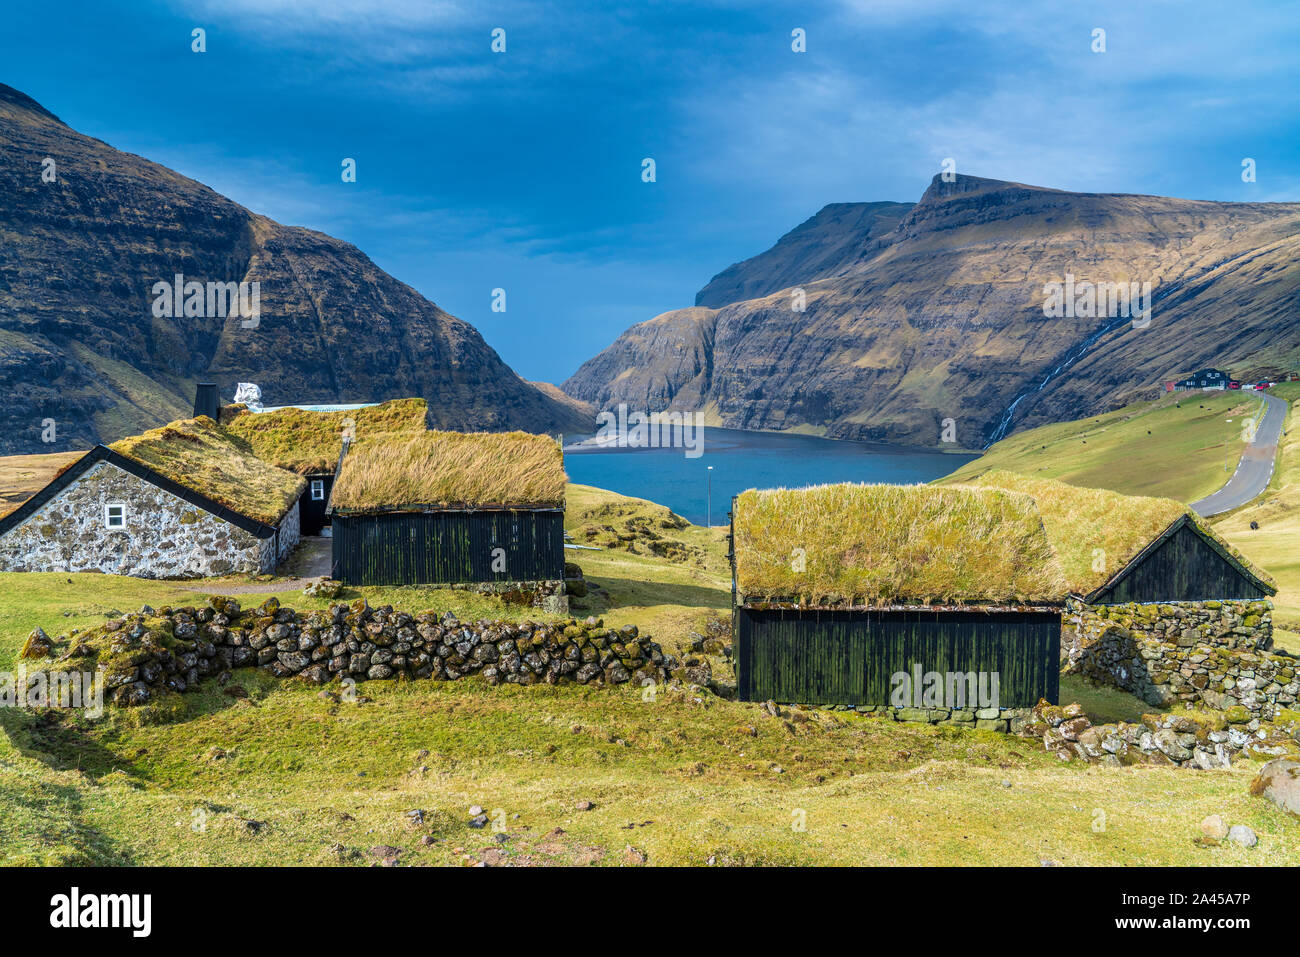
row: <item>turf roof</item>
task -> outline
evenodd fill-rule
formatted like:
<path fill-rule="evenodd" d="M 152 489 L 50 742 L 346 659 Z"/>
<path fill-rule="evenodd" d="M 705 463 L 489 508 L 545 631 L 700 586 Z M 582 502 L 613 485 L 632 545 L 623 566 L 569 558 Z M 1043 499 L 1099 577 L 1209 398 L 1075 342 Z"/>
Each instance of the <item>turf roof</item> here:
<path fill-rule="evenodd" d="M 361 439 L 348 452 L 332 489 L 331 506 L 341 512 L 396 511 L 409 509 L 516 508 L 563 507 L 566 478 L 562 450 L 554 438 L 522 432 L 498 433 L 467 433 L 432 431 L 413 436 L 377 436 Z"/>
<path fill-rule="evenodd" d="M 332 473 L 338 464 L 343 436 L 349 425 L 357 441 L 381 433 L 419 434 L 426 430 L 427 404 L 423 398 L 407 398 L 388 401 L 374 406 L 338 411 L 311 411 L 294 408 L 285 408 L 263 413 L 255 413 L 242 408 L 222 423 L 227 430 L 247 441 L 257 455 L 269 463 L 302 475 Z"/>
<path fill-rule="evenodd" d="M 1124 495 L 1110 490 L 1080 487 L 1052 479 L 1030 477 L 996 469 L 980 476 L 973 484 L 980 487 L 1005 489 L 1030 495 L 1035 501 L 1072 593 L 1088 595 L 1109 581 L 1182 516 L 1186 516 L 1218 551 L 1236 562 L 1269 587 L 1277 587 L 1271 578 L 1224 541 L 1188 506 L 1173 499 Z"/>
<path fill-rule="evenodd" d="M 734 510 L 737 584 L 744 601 L 794 601 L 802 604 L 895 605 L 957 604 L 988 605 L 1059 603 L 1065 595 L 1065 581 L 1030 496 L 1001 490 L 960 487 L 836 484 L 803 489 L 749 490 L 737 497 Z"/>
<path fill-rule="evenodd" d="M 215 501 L 241 515 L 274 526 L 297 501 L 305 487 L 304 479 L 258 459 L 247 443 L 223 429 L 206 416 L 176 422 L 112 443 L 112 450 L 199 494 Z"/>

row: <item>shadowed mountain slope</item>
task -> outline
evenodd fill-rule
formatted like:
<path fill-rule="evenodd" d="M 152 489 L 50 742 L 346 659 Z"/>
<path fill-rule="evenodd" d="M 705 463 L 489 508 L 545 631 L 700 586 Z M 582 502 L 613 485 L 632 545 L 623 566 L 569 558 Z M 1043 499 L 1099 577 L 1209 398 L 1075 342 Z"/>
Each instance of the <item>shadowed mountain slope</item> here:
<path fill-rule="evenodd" d="M 0 453 L 51 451 L 105 442 L 191 414 L 196 381 L 216 381 L 228 400 L 237 381 L 259 382 L 267 404 L 423 397 L 428 401 L 430 426 L 452 429 L 576 431 L 590 424 L 579 408 L 545 394 L 516 375 L 474 329 L 381 270 L 356 247 L 318 232 L 276 223 L 165 167 L 78 133 L 24 94 L 0 84 L 0 396 Z M 260 283 L 260 318 L 254 329 L 239 316 L 155 317 L 153 285 L 179 274 L 188 282 Z M 56 443 L 41 441 L 48 420 L 55 422 Z M 46 182 L 47 157 L 57 178 Z"/>

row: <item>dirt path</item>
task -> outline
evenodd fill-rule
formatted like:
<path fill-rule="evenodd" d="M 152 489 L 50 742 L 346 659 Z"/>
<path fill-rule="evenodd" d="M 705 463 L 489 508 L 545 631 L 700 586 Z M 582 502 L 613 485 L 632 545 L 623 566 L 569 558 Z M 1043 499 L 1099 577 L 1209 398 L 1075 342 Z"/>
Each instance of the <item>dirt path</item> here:
<path fill-rule="evenodd" d="M 314 578 L 324 577 L 330 575 L 332 560 L 331 539 L 317 536 L 304 537 L 279 571 L 290 577 L 270 582 L 254 582 L 215 586 L 211 583 L 202 586 L 190 587 L 186 590 L 211 594 L 232 595 L 255 593 L 277 593 L 302 590 Z"/>

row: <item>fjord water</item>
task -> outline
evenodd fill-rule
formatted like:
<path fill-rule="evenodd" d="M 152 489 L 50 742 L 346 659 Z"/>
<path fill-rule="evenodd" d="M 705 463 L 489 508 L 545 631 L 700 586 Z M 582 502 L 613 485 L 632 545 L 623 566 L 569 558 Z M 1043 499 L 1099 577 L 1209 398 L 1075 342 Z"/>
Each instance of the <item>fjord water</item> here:
<path fill-rule="evenodd" d="M 725 524 L 732 496 L 749 488 L 799 487 L 836 482 L 878 482 L 900 484 L 926 482 L 944 476 L 978 456 L 974 455 L 911 449 L 798 435 L 706 428 L 700 457 L 688 459 L 683 448 L 573 448 L 583 437 L 566 437 L 565 467 L 571 482 L 602 488 L 662 504 L 696 524 L 707 522 L 709 465 L 712 469 L 712 524 Z"/>

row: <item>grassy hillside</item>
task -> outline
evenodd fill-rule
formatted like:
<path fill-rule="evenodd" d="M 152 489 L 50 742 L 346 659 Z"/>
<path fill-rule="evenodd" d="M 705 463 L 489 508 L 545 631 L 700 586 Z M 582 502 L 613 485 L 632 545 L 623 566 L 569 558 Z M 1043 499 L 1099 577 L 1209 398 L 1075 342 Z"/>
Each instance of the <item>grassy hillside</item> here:
<path fill-rule="evenodd" d="M 1300 823 L 1247 793 L 1252 767 L 1216 773 L 1061 764 L 1028 742 L 986 732 L 904 725 L 873 718 L 796 709 L 771 717 L 758 706 L 662 688 L 650 701 L 637 689 L 600 690 L 578 686 L 490 687 L 478 680 L 364 684 L 359 704 L 321 699 L 315 689 L 243 669 L 234 679 L 249 695 L 235 700 L 207 682 L 175 724 L 141 726 L 133 713 L 112 711 L 99 721 L 0 709 L 0 863 L 371 864 L 376 845 L 397 847 L 399 863 L 610 864 L 756 864 L 1283 864 L 1300 853 Z M 595 587 L 584 600 L 611 625 L 634 621 L 671 649 L 681 649 L 709 616 L 728 607 L 730 585 L 721 532 L 678 523 L 662 506 L 573 485 L 568 491 L 570 529 L 577 539 L 606 539 L 600 551 L 571 551 Z M 38 623 L 51 633 L 99 622 L 107 611 L 201 600 L 203 584 L 154 582 L 99 575 L 0 575 L 0 668 L 11 668 L 23 637 Z M 410 609 L 453 609 L 463 617 L 526 614 L 489 598 L 417 588 L 346 591 Z M 1191 844 L 1200 820 L 1212 812 L 1256 829 L 1260 847 L 1203 849 Z M 1098 719 L 1135 718 L 1144 708 L 1127 695 L 1065 682 L 1065 692 Z M 467 828 L 468 808 L 477 803 L 494 822 L 481 831 Z M 285 603 L 311 609 L 325 602 L 282 592 Z M 263 596 L 240 594 L 245 606 Z"/>
<path fill-rule="evenodd" d="M 1174 498 L 1187 503 L 1207 496 L 1225 484 L 1245 448 L 1240 435 L 1243 415 L 1257 415 L 1263 403 L 1251 392 L 1197 393 L 1178 393 L 1153 401 L 1136 403 L 1103 415 L 1039 427 L 1014 434 L 991 447 L 985 454 L 941 480 L 946 483 L 967 481 L 995 468 L 1038 477 L 1059 479 L 1076 485 L 1110 489 L 1128 494 Z"/>
<path fill-rule="evenodd" d="M 64 468 L 86 453 L 80 451 L 72 452 L 58 452 L 36 455 L 0 456 L 0 517 L 15 509 L 47 484 Z"/>

